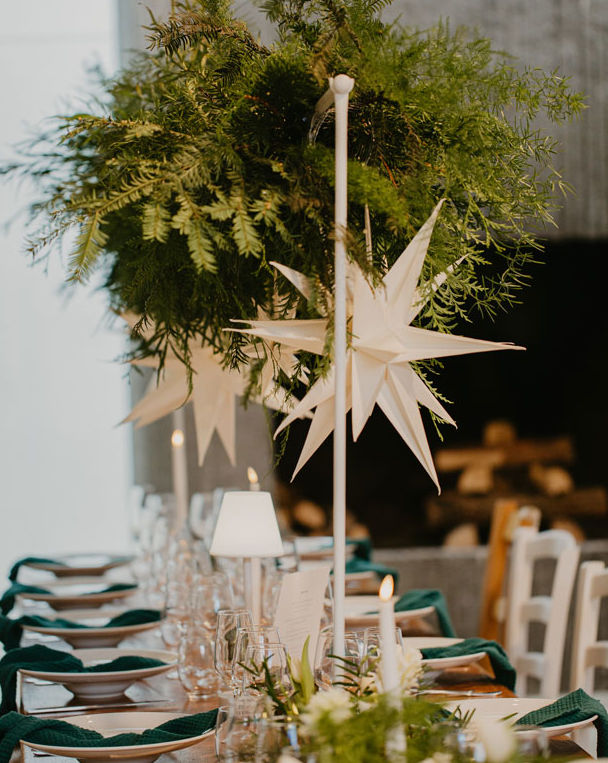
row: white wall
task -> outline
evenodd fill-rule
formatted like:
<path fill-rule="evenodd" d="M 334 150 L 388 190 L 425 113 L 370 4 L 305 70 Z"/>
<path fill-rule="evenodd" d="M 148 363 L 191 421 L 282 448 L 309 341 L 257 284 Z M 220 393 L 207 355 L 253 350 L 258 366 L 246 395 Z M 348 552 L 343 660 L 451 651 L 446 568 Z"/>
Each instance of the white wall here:
<path fill-rule="evenodd" d="M 105 297 L 78 286 L 60 294 L 65 276 L 60 256 L 53 256 L 46 266 L 30 267 L 23 245 L 23 217 L 14 221 L 9 231 L 0 228 L 0 575 L 11 559 L 27 554 L 79 550 L 113 550 L 127 547 L 126 497 L 131 469 L 128 428 L 116 426 L 127 412 L 127 387 L 124 368 L 112 361 L 124 351 L 122 334 L 105 326 Z M 3 3 L 0 31 L 0 161 L 11 157 L 11 146 L 27 137 L 30 128 L 49 115 L 68 112 L 70 103 L 83 110 L 83 102 L 77 100 L 86 90 L 86 66 L 99 61 L 107 72 L 113 72 L 117 56 L 114 0 L 21 0 L 17 3 Z M 24 187 L 19 194 L 14 182 L 0 184 L 0 226 L 27 206 L 31 191 Z"/>

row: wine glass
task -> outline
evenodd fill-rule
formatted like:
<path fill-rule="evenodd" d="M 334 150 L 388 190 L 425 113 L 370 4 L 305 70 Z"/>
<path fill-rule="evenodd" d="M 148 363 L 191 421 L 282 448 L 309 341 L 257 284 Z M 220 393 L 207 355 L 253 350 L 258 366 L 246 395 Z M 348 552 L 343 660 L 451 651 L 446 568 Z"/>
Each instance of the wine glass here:
<path fill-rule="evenodd" d="M 228 610 L 233 604 L 232 592 L 225 576 L 220 574 L 219 576 L 200 576 L 196 579 L 192 599 L 192 610 L 193 618 L 205 628 L 211 635 L 215 634 L 217 623 L 217 613 L 221 610 Z"/>
<path fill-rule="evenodd" d="M 293 686 L 289 672 L 285 645 L 279 642 L 267 642 L 262 645 L 258 644 L 251 644 L 247 647 L 243 664 L 243 693 L 263 696 L 267 692 L 265 688 L 270 680 L 272 684 L 274 692 L 279 701 L 285 700 L 293 691 Z"/>
<path fill-rule="evenodd" d="M 280 643 L 278 631 L 274 626 L 260 626 L 262 627 L 244 628 L 238 629 L 232 668 L 232 684 L 236 687 L 242 688 L 245 669 L 244 666 L 247 654 L 247 649 L 252 645 L 263 646 L 269 643 Z"/>
<path fill-rule="evenodd" d="M 333 627 L 329 626 L 322 629 L 317 640 L 314 659 L 315 671 L 315 678 L 319 684 L 325 687 L 329 687 L 338 671 L 343 675 L 344 669 L 344 663 L 334 656 L 334 647 L 333 642 L 334 634 Z M 364 644 L 362 634 L 353 631 L 344 633 L 344 658 L 359 665 L 364 656 Z"/>
<path fill-rule="evenodd" d="M 238 689 L 233 682 L 232 666 L 233 662 L 237 636 L 240 628 L 253 628 L 251 613 L 246 609 L 224 609 L 217 612 L 217 622 L 214 655 L 214 661 L 215 669 L 226 686 L 231 687 L 234 696 L 238 693 Z"/>

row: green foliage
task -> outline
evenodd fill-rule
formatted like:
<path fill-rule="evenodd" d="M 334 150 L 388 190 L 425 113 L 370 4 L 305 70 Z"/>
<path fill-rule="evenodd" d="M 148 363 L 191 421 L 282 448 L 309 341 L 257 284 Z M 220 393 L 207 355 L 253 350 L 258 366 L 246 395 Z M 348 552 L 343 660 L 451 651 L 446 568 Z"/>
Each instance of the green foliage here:
<path fill-rule="evenodd" d="M 315 312 L 267 263 L 277 260 L 314 278 L 322 295 L 333 283 L 333 116 L 331 112 L 314 127 L 314 143 L 309 140 L 312 116 L 330 75 L 343 72 L 356 78 L 350 106 L 349 253 L 375 281 L 390 267 L 440 198 L 446 199 L 423 271 L 423 285 L 459 258 L 465 258 L 418 316 L 420 325 L 448 332 L 474 308 L 491 313 L 516 301 L 538 245 L 529 223 L 551 225 L 556 192 L 565 187 L 551 164 L 556 142 L 532 124 L 540 113 L 557 123 L 581 111 L 583 101 L 557 72 L 517 71 L 509 60 L 493 51 L 489 42 L 442 24 L 424 33 L 382 23 L 379 13 L 386 0 L 266 0 L 265 11 L 277 26 L 279 40 L 268 49 L 257 42 L 242 22 L 232 16 L 227 0 L 185 0 L 166 24 L 152 20 L 150 31 L 153 49 L 103 85 L 105 98 L 101 112 L 60 118 L 53 133 L 27 150 L 20 170 L 38 181 L 43 195 L 32 211 L 32 251 L 37 253 L 77 228 L 68 277 L 85 281 L 95 267 L 102 267 L 112 309 L 138 313 L 153 323 L 157 333 L 140 351 L 162 357 L 169 344 L 187 360 L 186 340 L 198 334 L 218 348 L 229 362 L 240 362 L 243 338 L 223 331 L 233 318 L 256 318 L 259 306 L 271 314 L 278 303 L 282 314 L 294 306 L 303 318 Z M 364 207 L 370 211 L 373 255 L 370 262 L 363 244 Z M 303 356 L 313 382 L 323 363 Z"/>

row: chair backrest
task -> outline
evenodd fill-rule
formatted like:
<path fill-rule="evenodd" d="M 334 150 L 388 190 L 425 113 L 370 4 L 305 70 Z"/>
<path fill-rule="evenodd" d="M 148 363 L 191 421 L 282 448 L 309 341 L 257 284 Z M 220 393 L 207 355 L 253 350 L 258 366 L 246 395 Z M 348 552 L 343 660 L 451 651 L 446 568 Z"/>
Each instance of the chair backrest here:
<path fill-rule="evenodd" d="M 512 499 L 501 499 L 495 502 L 493 510 L 487 558 L 484 576 L 481 611 L 478 632 L 482 638 L 504 642 L 505 609 L 504 593 L 508 551 L 512 542 L 515 529 L 519 526 L 530 526 L 538 529 L 541 517 L 539 509 L 530 506 L 518 507 L 517 501 Z"/>
<path fill-rule="evenodd" d="M 562 530 L 551 530 L 539 533 L 532 527 L 519 527 L 514 533 L 507 588 L 507 615 L 505 648 L 518 674 L 516 690 L 518 694 L 526 694 L 528 675 L 540 680 L 540 696 L 556 696 L 560 689 L 563 654 L 569 608 L 579 557 L 579 548 L 572 534 Z M 550 595 L 532 596 L 535 561 L 541 559 L 554 559 L 556 563 Z M 535 621 L 546 625 L 542 652 L 532 652 L 529 648 L 529 625 Z"/>
<path fill-rule="evenodd" d="M 582 688 L 589 693 L 594 692 L 594 667 L 608 667 L 608 641 L 598 641 L 598 633 L 601 603 L 602 598 L 608 596 L 608 571 L 602 561 L 589 561 L 581 564 L 578 581 L 570 680 L 573 688 Z"/>

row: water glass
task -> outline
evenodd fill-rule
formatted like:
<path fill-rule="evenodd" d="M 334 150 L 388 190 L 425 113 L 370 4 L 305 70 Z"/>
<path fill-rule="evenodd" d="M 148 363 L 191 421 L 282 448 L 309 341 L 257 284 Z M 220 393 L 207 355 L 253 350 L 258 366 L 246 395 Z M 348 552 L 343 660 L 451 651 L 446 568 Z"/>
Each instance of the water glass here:
<path fill-rule="evenodd" d="M 259 727 L 256 763 L 275 763 L 284 754 L 298 755 L 300 750 L 298 739 L 297 724 L 293 718 L 285 716 L 262 717 L 259 723 Z"/>
<path fill-rule="evenodd" d="M 539 726 L 522 724 L 515 726 L 515 737 L 518 754 L 523 757 L 530 758 L 545 758 L 549 757 L 550 748 L 548 730 Z"/>
<path fill-rule="evenodd" d="M 380 654 L 382 646 L 381 632 L 379 626 L 371 626 L 366 628 L 363 633 L 363 653 L 369 657 L 375 657 Z M 404 643 L 402 633 L 400 628 L 394 627 L 394 639 L 397 646 L 402 651 L 404 647 Z"/>
<path fill-rule="evenodd" d="M 216 723 L 216 735 L 215 739 L 216 753 L 219 760 L 231 763 L 240 763 L 244 761 L 256 761 L 258 741 L 258 726 L 262 711 L 262 704 L 258 697 L 248 697 L 235 697 L 231 705 L 220 707 Z"/>
<path fill-rule="evenodd" d="M 180 637 L 178 649 L 178 675 L 182 685 L 191 699 L 205 698 L 214 695 L 217 685 L 217 676 L 214 669 L 213 645 L 209 635 L 203 627 L 194 623 L 188 623 L 183 626 Z"/>
<path fill-rule="evenodd" d="M 232 593 L 229 582 L 223 574 L 219 573 L 208 576 L 198 576 L 195 582 L 192 597 L 192 617 L 203 626 L 211 635 L 215 634 L 217 626 L 217 613 L 221 610 L 226 610 L 232 607 L 233 603 Z"/>

